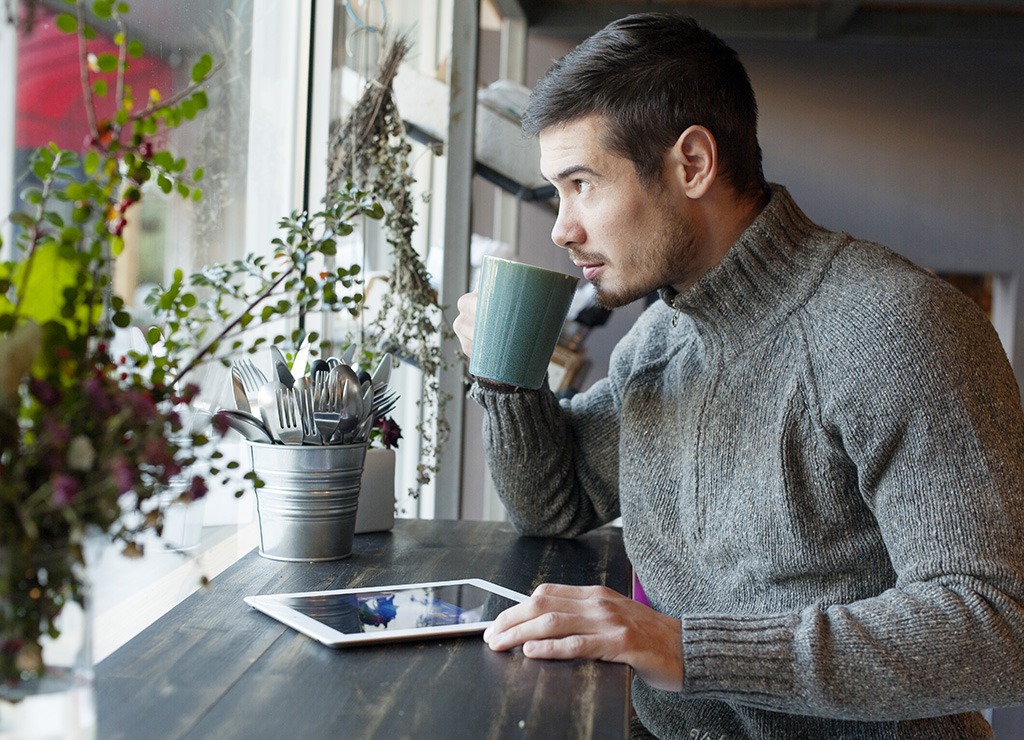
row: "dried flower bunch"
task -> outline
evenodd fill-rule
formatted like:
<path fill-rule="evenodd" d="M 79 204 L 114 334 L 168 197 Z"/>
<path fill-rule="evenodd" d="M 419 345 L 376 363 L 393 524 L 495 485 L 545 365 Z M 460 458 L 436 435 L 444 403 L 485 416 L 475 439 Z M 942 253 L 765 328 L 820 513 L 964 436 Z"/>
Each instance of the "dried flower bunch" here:
<path fill-rule="evenodd" d="M 414 184 L 410 162 L 411 146 L 394 97 L 393 82 L 410 44 L 404 36 L 397 36 L 386 42 L 375 78 L 368 81 L 360 98 L 345 119 L 332 124 L 329 141 L 328 168 L 328 193 L 335 192 L 341 182 L 350 179 L 374 193 L 387 208 L 383 223 L 391 249 L 392 261 L 384 293 L 370 332 L 369 343 L 375 346 L 378 353 L 390 352 L 417 367 L 424 374 L 419 407 L 432 410 L 435 417 L 422 419 L 416 427 L 422 437 L 416 487 L 409 492 L 415 497 L 423 485 L 429 483 L 437 469 L 439 453 L 450 431 L 444 412 L 448 396 L 440 390 L 438 372 L 452 361 L 442 351 L 442 341 L 455 335 L 444 320 L 436 291 L 430 283 L 430 276 L 412 241 L 416 224 L 412 191 Z"/>

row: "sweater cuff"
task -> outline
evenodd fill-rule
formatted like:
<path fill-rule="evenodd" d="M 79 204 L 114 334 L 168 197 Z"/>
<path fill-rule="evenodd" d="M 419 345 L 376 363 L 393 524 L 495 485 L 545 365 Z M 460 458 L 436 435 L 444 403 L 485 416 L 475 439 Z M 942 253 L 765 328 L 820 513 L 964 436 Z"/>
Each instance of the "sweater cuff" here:
<path fill-rule="evenodd" d="M 792 695 L 794 680 L 794 631 L 797 621 L 793 615 L 765 617 L 747 617 L 711 616 L 682 618 L 682 633 L 684 660 L 684 693 L 706 697 L 727 696 L 732 698 L 745 697 L 748 703 L 757 705 L 773 699 Z"/>

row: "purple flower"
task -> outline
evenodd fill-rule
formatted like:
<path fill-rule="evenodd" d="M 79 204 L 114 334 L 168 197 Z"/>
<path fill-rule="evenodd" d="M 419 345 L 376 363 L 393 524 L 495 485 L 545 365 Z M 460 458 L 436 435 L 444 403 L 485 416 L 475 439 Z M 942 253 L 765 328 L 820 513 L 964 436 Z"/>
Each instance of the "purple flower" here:
<path fill-rule="evenodd" d="M 214 414 L 212 421 L 213 426 L 220 436 L 224 436 L 228 431 L 231 428 L 228 422 L 228 417 L 223 414 Z"/>
<path fill-rule="evenodd" d="M 53 490 L 53 503 L 55 507 L 59 509 L 70 505 L 73 501 L 80 488 L 78 481 L 73 477 L 67 474 L 59 473 L 53 476 L 51 483 Z"/>
<path fill-rule="evenodd" d="M 34 377 L 30 378 L 28 386 L 31 394 L 37 399 L 42 406 L 49 408 L 56 406 L 60 401 L 60 395 L 57 389 L 40 379 Z"/>
<path fill-rule="evenodd" d="M 402 434 L 400 426 L 392 418 L 388 417 L 379 420 L 374 424 L 380 429 L 381 435 L 381 440 L 386 449 L 398 448 L 398 440 L 402 438 Z"/>
<path fill-rule="evenodd" d="M 65 422 L 49 416 L 43 421 L 43 437 L 52 447 L 61 448 L 68 446 L 71 442 L 71 434 L 69 426 Z"/>
<path fill-rule="evenodd" d="M 116 488 L 121 494 L 130 491 L 134 487 L 135 479 L 133 468 L 123 456 L 118 455 L 113 458 L 110 463 L 110 469 L 113 476 Z"/>
<path fill-rule="evenodd" d="M 198 476 L 192 478 L 186 493 L 187 496 L 190 501 L 195 501 L 203 498 L 207 493 L 207 486 L 205 480 Z"/>
<path fill-rule="evenodd" d="M 134 415 L 141 420 L 148 421 L 156 417 L 157 410 L 150 394 L 145 391 L 133 390 L 126 393 L 128 405 L 132 408 Z"/>
<path fill-rule="evenodd" d="M 107 416 L 113 415 L 116 410 L 108 395 L 101 375 L 97 373 L 87 379 L 84 383 L 84 387 L 92 408 L 95 413 Z"/>

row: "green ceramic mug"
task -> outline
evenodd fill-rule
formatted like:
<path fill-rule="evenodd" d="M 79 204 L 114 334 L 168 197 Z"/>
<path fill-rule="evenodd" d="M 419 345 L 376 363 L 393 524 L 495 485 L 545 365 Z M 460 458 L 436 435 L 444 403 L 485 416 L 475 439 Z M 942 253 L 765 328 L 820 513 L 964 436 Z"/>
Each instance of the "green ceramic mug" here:
<path fill-rule="evenodd" d="M 472 375 L 515 386 L 536 389 L 541 387 L 575 291 L 578 278 L 551 270 L 486 255 L 479 276 L 477 309 L 469 371 Z"/>

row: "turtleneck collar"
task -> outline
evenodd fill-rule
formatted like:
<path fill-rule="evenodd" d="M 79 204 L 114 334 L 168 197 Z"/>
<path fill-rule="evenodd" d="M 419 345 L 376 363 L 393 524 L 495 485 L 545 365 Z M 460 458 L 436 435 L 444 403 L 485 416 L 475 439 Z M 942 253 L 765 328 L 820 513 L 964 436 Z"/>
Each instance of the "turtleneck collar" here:
<path fill-rule="evenodd" d="M 806 301 L 819 282 L 839 244 L 836 233 L 830 232 L 815 224 L 801 211 L 783 186 L 772 184 L 767 205 L 733 245 L 721 261 L 681 293 L 669 287 L 661 288 L 661 297 L 671 307 L 691 317 L 702 332 L 721 335 L 726 345 L 726 351 L 739 352 L 755 337 L 762 335 Z"/>

